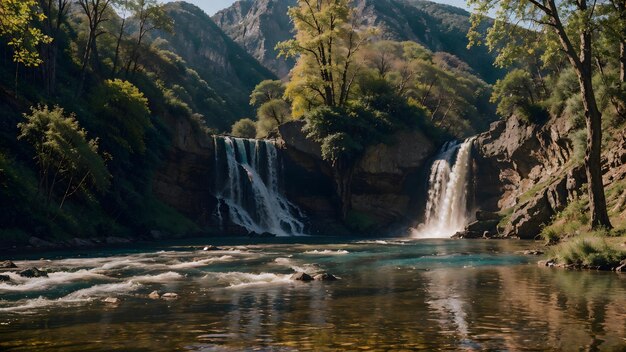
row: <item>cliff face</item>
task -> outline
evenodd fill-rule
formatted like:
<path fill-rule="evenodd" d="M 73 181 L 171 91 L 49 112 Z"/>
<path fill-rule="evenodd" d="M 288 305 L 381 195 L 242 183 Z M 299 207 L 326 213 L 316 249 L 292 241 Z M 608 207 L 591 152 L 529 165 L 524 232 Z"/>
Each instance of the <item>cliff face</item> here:
<path fill-rule="evenodd" d="M 331 167 L 322 160 L 320 145 L 305 138 L 302 132 L 302 121 L 297 121 L 281 125 L 279 156 L 282 161 L 283 184 L 287 198 L 304 212 L 308 227 L 307 232 L 313 234 L 332 235 L 349 234 L 388 230 L 399 224 L 412 224 L 423 189 L 419 187 L 422 180 L 420 176 L 428 159 L 435 151 L 434 143 L 420 132 L 400 132 L 395 137 L 395 143 L 388 145 L 383 144 L 370 147 L 355 168 L 353 186 L 352 206 L 354 215 L 359 221 L 358 228 L 343 222 L 339 215 L 340 209 Z M 158 198 L 193 220 L 207 232 L 223 235 L 242 235 L 246 233 L 241 227 L 228 223 L 220 224 L 217 210 L 218 202 L 215 196 L 215 152 L 215 145 L 211 137 L 200 133 L 186 118 L 168 121 L 174 128 L 173 144 L 163 168 L 158 172 L 153 181 L 153 191 Z"/>
<path fill-rule="evenodd" d="M 500 231 L 500 236 L 532 239 L 538 236 L 543 226 L 549 223 L 554 215 L 563 210 L 572 200 L 585 193 L 586 174 L 581 161 L 574 160 L 574 148 L 568 136 L 573 132 L 574 127 L 567 118 L 554 118 L 544 124 L 529 124 L 514 116 L 506 120 L 494 123 L 489 131 L 480 135 L 475 142 L 475 164 L 476 171 L 475 188 L 481 191 L 477 193 L 477 203 L 479 208 L 490 211 L 506 211 L 511 214 Z M 626 140 L 620 134 L 615 147 L 605 151 L 603 161 L 604 182 L 606 186 L 615 180 L 623 179 L 626 174 Z"/>
<path fill-rule="evenodd" d="M 174 208 L 202 227 L 210 227 L 215 225 L 214 215 L 218 200 L 213 195 L 213 184 L 210 180 L 213 174 L 214 160 L 214 145 L 208 137 L 198 132 L 188 119 L 177 119 L 169 122 L 169 126 L 173 126 L 174 134 L 171 149 L 167 156 L 164 167 L 155 175 L 152 186 L 155 196 L 168 205 Z"/>
<path fill-rule="evenodd" d="M 395 143 L 388 145 L 383 144 L 370 147 L 356 166 L 353 176 L 352 191 L 352 208 L 353 216 L 358 219 L 358 224 L 348 224 L 348 226 L 358 225 L 356 230 L 367 232 L 393 228 L 397 224 L 409 224 L 414 218 L 419 201 L 421 174 L 429 157 L 435 152 L 435 144 L 419 131 L 401 132 L 395 135 Z M 284 142 L 286 192 L 289 198 L 309 215 L 312 223 L 317 225 L 315 231 L 346 231 L 340 226 L 338 197 L 336 193 L 332 170 L 328 164 L 322 160 L 319 145 L 305 139 L 301 131 L 302 121 L 296 121 L 280 126 L 280 133 Z"/>

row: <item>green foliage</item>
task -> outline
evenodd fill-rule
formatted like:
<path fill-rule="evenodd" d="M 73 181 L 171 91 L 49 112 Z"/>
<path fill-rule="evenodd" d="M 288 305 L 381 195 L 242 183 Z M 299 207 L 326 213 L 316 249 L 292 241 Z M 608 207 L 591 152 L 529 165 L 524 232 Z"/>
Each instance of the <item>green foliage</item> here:
<path fill-rule="evenodd" d="M 255 138 L 257 134 L 257 128 L 256 123 L 252 120 L 248 118 L 244 118 L 236 122 L 232 127 L 231 134 L 236 137 L 247 138 Z"/>
<path fill-rule="evenodd" d="M 123 150 L 128 153 L 144 153 L 146 148 L 145 137 L 146 131 L 152 127 L 149 114 L 148 101 L 143 94 L 130 82 L 117 79 L 113 80 L 107 80 L 95 91 L 91 98 L 92 104 L 96 109 L 98 131 L 104 131 L 102 137 L 108 150 L 115 158 Z"/>
<path fill-rule="evenodd" d="M 303 129 L 309 138 L 321 143 L 323 158 L 334 165 L 354 162 L 367 146 L 382 142 L 391 129 L 390 121 L 386 120 L 387 116 L 360 104 L 356 104 L 346 108 L 334 108 L 323 106 L 310 111 L 305 116 L 306 123 Z"/>
<path fill-rule="evenodd" d="M 273 99 L 267 101 L 261 105 L 257 111 L 257 136 L 261 138 L 268 136 L 272 131 L 276 130 L 278 126 L 286 122 L 291 119 L 291 115 L 289 106 L 287 102 L 281 99 Z"/>
<path fill-rule="evenodd" d="M 558 245 L 552 249 L 551 254 L 557 259 L 559 263 L 593 267 L 603 267 L 610 268 L 617 267 L 622 260 L 626 259 L 626 251 L 616 246 L 611 245 L 601 236 L 592 234 L 592 235 L 581 236 Z"/>
<path fill-rule="evenodd" d="M 283 83 L 279 80 L 264 80 L 257 85 L 252 92 L 250 96 L 250 105 L 255 106 L 260 106 L 272 100 L 281 99 L 285 93 L 285 87 Z"/>
<path fill-rule="evenodd" d="M 40 190 L 49 204 L 59 188 L 64 189 L 59 207 L 63 207 L 65 199 L 79 191 L 87 189 L 91 186 L 99 190 L 104 190 L 109 184 L 110 175 L 103 159 L 98 152 L 98 141 L 94 139 L 87 139 L 87 132 L 79 126 L 78 122 L 73 114 L 66 116 L 63 109 L 57 106 L 51 110 L 46 106 L 41 106 L 37 108 L 31 108 L 31 114 L 23 114 L 26 121 L 17 125 L 20 131 L 18 138 L 28 141 L 35 148 L 35 158 L 38 164 L 40 177 L 39 184 Z"/>
<path fill-rule="evenodd" d="M 538 102 L 538 90 L 530 73 L 524 70 L 516 69 L 511 71 L 502 79 L 497 81 L 493 90 L 491 101 L 498 104 L 497 111 L 500 116 L 507 117 L 517 112 L 529 112 L 530 107 L 534 105 Z"/>
<path fill-rule="evenodd" d="M 53 39 L 46 35 L 36 26 L 37 22 L 43 21 L 45 17 L 40 11 L 35 0 L 2 0 L 0 3 L 0 37 L 4 37 L 8 40 L 8 44 L 13 50 L 13 61 L 28 67 L 33 66 L 39 66 L 42 62 L 39 54 L 38 47 L 51 42 Z"/>

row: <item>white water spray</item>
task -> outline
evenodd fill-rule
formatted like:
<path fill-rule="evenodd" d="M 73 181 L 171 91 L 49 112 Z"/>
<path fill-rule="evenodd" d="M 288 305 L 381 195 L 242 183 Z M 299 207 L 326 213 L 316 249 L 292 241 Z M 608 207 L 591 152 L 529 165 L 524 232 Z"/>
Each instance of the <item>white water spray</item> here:
<path fill-rule="evenodd" d="M 276 148 L 273 141 L 225 137 L 215 137 L 217 146 L 217 138 L 223 138 L 226 164 L 226 170 L 216 170 L 216 182 L 218 203 L 217 216 L 219 220 L 223 221 L 223 215 L 218 206 L 223 203 L 227 206 L 229 215 L 232 222 L 245 228 L 250 232 L 263 233 L 268 232 L 279 236 L 302 235 L 304 230 L 304 224 L 297 218 L 302 218 L 302 214 L 297 207 L 289 202 L 279 190 L 279 171 L 280 165 Z M 216 148 L 216 165 L 219 165 L 217 156 L 218 148 Z"/>
<path fill-rule="evenodd" d="M 468 220 L 467 200 L 469 175 L 471 164 L 471 148 L 474 138 L 469 138 L 462 143 L 454 142 L 449 142 L 444 145 L 432 166 L 429 181 L 428 199 L 425 214 L 425 222 L 412 231 L 412 237 L 419 238 L 448 238 L 464 228 Z"/>

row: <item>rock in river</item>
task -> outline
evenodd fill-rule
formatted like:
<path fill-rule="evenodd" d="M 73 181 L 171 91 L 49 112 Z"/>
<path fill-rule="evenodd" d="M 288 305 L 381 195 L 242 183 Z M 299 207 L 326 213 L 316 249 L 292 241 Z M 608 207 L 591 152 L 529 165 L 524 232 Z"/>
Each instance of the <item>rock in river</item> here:
<path fill-rule="evenodd" d="M 19 275 L 23 277 L 30 278 L 48 277 L 48 273 L 44 270 L 40 270 L 34 267 L 27 269 L 20 272 Z"/>
<path fill-rule="evenodd" d="M 313 279 L 311 276 L 303 272 L 297 272 L 299 273 L 295 273 L 289 278 L 292 280 L 307 282 L 312 281 Z"/>
<path fill-rule="evenodd" d="M 7 275 L 0 275 L 0 282 L 11 282 L 11 278 Z"/>
<path fill-rule="evenodd" d="M 17 268 L 17 267 L 12 261 L 6 260 L 8 261 L 0 261 L 0 268 L 4 269 L 9 268 Z"/>
<path fill-rule="evenodd" d="M 164 293 L 161 297 L 162 299 L 169 300 L 174 300 L 178 298 L 178 294 L 176 293 Z"/>
<path fill-rule="evenodd" d="M 314 280 L 319 281 L 334 281 L 339 280 L 335 276 L 329 273 L 323 273 L 314 276 Z"/>
<path fill-rule="evenodd" d="M 159 293 L 158 291 L 154 291 L 152 292 L 147 296 L 151 299 L 155 299 L 156 300 L 161 298 Z"/>

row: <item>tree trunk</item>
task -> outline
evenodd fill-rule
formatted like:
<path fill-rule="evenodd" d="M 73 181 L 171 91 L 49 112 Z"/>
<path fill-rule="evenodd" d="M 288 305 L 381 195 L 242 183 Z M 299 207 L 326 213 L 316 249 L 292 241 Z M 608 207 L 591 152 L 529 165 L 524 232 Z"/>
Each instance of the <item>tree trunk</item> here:
<path fill-rule="evenodd" d="M 602 227 L 608 229 L 612 228 L 607 209 L 602 178 L 601 163 L 602 131 L 601 121 L 602 116 L 598 108 L 592 82 L 592 61 L 591 34 L 585 31 L 581 35 L 581 42 L 580 65 L 576 68 L 580 86 L 586 122 L 587 134 L 587 144 L 585 160 L 585 166 L 588 182 L 589 201 L 591 216 L 591 226 L 595 229 Z"/>
<path fill-rule="evenodd" d="M 351 209 L 352 205 L 351 203 L 352 193 L 351 187 L 352 183 L 352 178 L 354 169 L 354 165 L 351 163 L 349 164 L 345 162 L 338 161 L 334 167 L 335 173 L 335 180 L 338 194 L 340 202 L 342 220 L 346 220 L 348 214 Z"/>
<path fill-rule="evenodd" d="M 626 37 L 624 40 L 620 41 L 619 46 L 619 80 L 622 84 L 626 83 Z"/>

